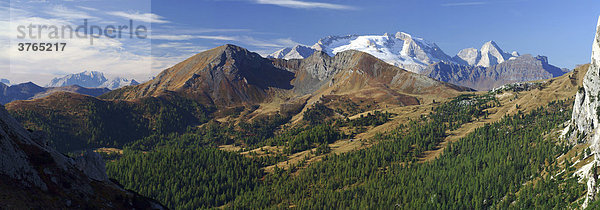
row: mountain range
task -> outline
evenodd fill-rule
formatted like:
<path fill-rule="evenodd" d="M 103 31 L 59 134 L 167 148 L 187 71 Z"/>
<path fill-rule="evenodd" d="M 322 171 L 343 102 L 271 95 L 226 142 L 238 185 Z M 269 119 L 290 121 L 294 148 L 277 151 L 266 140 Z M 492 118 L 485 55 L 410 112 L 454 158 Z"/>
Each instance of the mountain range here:
<path fill-rule="evenodd" d="M 360 92 L 374 91 L 389 97 L 382 98 L 409 97 L 405 94 L 430 94 L 442 92 L 448 93 L 461 91 L 469 89 L 433 80 L 425 76 L 409 72 L 384 62 L 366 53 L 354 50 L 345 51 L 332 57 L 326 53 L 317 52 L 303 60 L 266 59 L 257 54 L 240 47 L 232 45 L 225 45 L 198 54 L 162 72 L 154 79 L 140 85 L 123 88 L 102 96 L 107 99 L 133 99 L 174 93 L 215 105 L 231 105 L 243 103 L 258 103 L 281 97 L 287 98 L 308 95 L 316 96 L 322 94 L 356 94 Z"/>
<path fill-rule="evenodd" d="M 66 76 L 54 78 L 46 87 L 42 87 L 30 82 L 18 84 L 10 85 L 10 81 L 3 79 L 0 83 L 0 104 L 5 104 L 17 100 L 30 100 L 45 97 L 57 92 L 68 92 L 81 94 L 96 97 L 115 89 L 127 86 L 135 85 L 139 84 L 135 79 L 127 79 L 120 77 L 116 77 L 110 80 L 106 78 L 102 72 L 94 71 L 85 71 L 79 73 L 66 75 Z"/>
<path fill-rule="evenodd" d="M 99 96 L 110 91 L 110 89 L 106 88 L 88 88 L 82 87 L 78 85 L 74 85 L 59 87 L 41 87 L 31 82 L 26 82 L 28 83 L 23 83 L 9 86 L 4 84 L 5 83 L 0 83 L 0 104 L 5 104 L 17 100 L 29 100 L 46 97 L 51 94 L 58 92 L 69 92 L 92 96 Z"/>
<path fill-rule="evenodd" d="M 276 112 L 292 117 L 316 103 L 338 104 L 342 110 L 359 108 L 368 111 L 384 107 L 401 107 L 432 103 L 433 101 L 455 96 L 471 89 L 442 82 L 398 68 L 363 52 L 351 50 L 332 56 L 322 52 L 317 52 L 303 60 L 266 59 L 255 53 L 234 45 L 224 45 L 195 55 L 163 71 L 154 79 L 139 85 L 124 87 L 104 94 L 97 98 L 62 92 L 53 93 L 46 97 L 25 101 L 14 101 L 6 105 L 7 109 L 21 120 L 39 119 L 31 122 L 38 128 L 47 129 L 51 136 L 58 140 L 54 143 L 61 146 L 61 151 L 71 151 L 91 146 L 102 147 L 113 146 L 120 147 L 133 140 L 143 138 L 153 132 L 165 133 L 179 131 L 183 128 L 205 122 L 207 117 L 227 115 L 231 109 L 243 109 L 256 106 L 263 110 L 254 112 L 258 115 L 270 115 Z M 43 119 L 52 119 L 61 120 L 58 125 L 50 123 Z M 347 107 L 348 102 L 358 107 Z"/>
<path fill-rule="evenodd" d="M 423 74 L 435 79 L 472 88 L 479 90 L 489 90 L 507 84 L 517 83 L 527 81 L 532 81 L 552 78 L 560 76 L 568 72 L 568 70 L 559 68 L 549 64 L 546 56 L 538 56 L 534 57 L 528 54 L 517 57 L 512 57 L 504 62 L 487 67 L 481 66 L 462 65 L 450 62 L 440 62 L 430 65 L 424 70 Z"/>
<path fill-rule="evenodd" d="M 76 85 L 83 87 L 90 88 L 107 88 L 112 90 L 131 85 L 135 85 L 140 84 L 133 79 L 128 79 L 120 77 L 116 77 L 110 80 L 106 78 L 102 72 L 94 71 L 84 71 L 79 73 L 65 75 L 65 76 L 52 79 L 50 83 L 45 86 L 48 87 L 63 87 L 67 86 Z"/>
<path fill-rule="evenodd" d="M 266 57 L 290 60 L 288 59 L 302 59 L 306 58 L 316 51 L 323 51 L 331 56 L 346 50 L 356 50 L 368 53 L 388 63 L 413 72 L 430 76 L 452 74 L 460 69 L 463 74 L 449 77 L 433 77 L 442 81 L 481 90 L 488 90 L 512 82 L 519 82 L 556 77 L 568 72 L 567 68 L 556 72 L 557 67 L 548 64 L 547 58 L 543 56 L 538 56 L 543 65 L 539 65 L 530 55 L 520 59 L 517 64 L 495 67 L 503 63 L 522 57 L 518 52 L 506 53 L 493 41 L 486 42 L 480 49 L 471 48 L 463 49 L 456 55 L 452 57 L 443 52 L 443 50 L 434 43 L 403 32 L 399 32 L 395 34 L 373 35 L 330 36 L 320 40 L 311 47 L 299 45 L 292 48 L 284 48 Z M 503 70 L 498 73 L 498 69 Z M 503 79 L 507 77 L 511 79 Z"/>
<path fill-rule="evenodd" d="M 122 87 L 97 97 L 59 91 L 37 99 L 11 102 L 6 105 L 8 112 L 29 129 L 32 140 L 61 152 L 74 152 L 92 148 L 126 152 L 106 154 L 109 174 L 129 188 L 158 200 L 172 208 L 230 205 L 234 208 L 246 206 L 266 207 L 287 202 L 265 197 L 264 191 L 294 189 L 286 184 L 302 186 L 295 193 L 295 203 L 303 205 L 300 198 L 310 190 L 311 183 L 295 182 L 296 178 L 285 178 L 290 181 L 262 182 L 263 172 L 278 176 L 288 176 L 277 171 L 284 170 L 307 181 L 321 161 L 328 171 L 341 167 L 352 173 L 339 172 L 318 178 L 318 182 L 337 184 L 332 189 L 363 187 L 331 181 L 338 176 L 365 179 L 371 172 L 395 180 L 395 175 L 412 167 L 436 167 L 456 172 L 446 174 L 453 179 L 461 179 L 466 172 L 473 180 L 482 175 L 486 182 L 468 181 L 469 189 L 476 189 L 491 183 L 496 187 L 505 187 L 504 183 L 488 182 L 497 179 L 496 175 L 460 168 L 477 164 L 475 156 L 482 152 L 495 158 L 479 167 L 497 167 L 488 170 L 500 171 L 513 179 L 521 176 L 521 167 L 543 167 L 543 160 L 554 160 L 561 150 L 536 146 L 548 143 L 542 137 L 529 147 L 518 146 L 517 140 L 529 143 L 531 139 L 513 138 L 508 131 L 519 132 L 519 137 L 529 138 L 528 132 L 547 133 L 564 118 L 564 101 L 574 94 L 581 83 L 580 70 L 555 78 L 483 93 L 473 93 L 471 89 L 405 70 L 362 51 L 348 50 L 331 55 L 323 51 L 316 51 L 305 59 L 268 59 L 236 45 L 224 45 L 197 54 L 165 70 L 153 79 L 140 85 Z M 100 195 L 83 191 L 81 198 L 103 198 L 115 189 L 115 182 L 106 178 L 96 155 L 74 157 L 72 170 L 61 171 L 51 168 L 49 175 L 37 165 L 11 156 L 6 159 L 25 167 L 27 175 L 34 168 L 43 180 L 57 176 L 61 179 L 74 178 L 76 190 L 58 188 L 65 196 L 87 187 L 85 180 L 102 180 Z M 537 66 L 558 74 L 560 69 L 547 67 L 547 58 L 540 56 L 523 55 L 489 67 L 476 66 L 480 75 L 493 68 L 500 76 L 507 72 L 518 75 L 519 66 Z M 406 196 L 418 195 L 428 200 L 430 195 L 420 195 L 421 189 L 446 184 L 436 175 L 420 169 L 419 177 L 411 173 L 401 176 L 414 181 L 426 175 L 433 183 L 421 182 L 420 187 L 394 187 L 395 194 Z M 20 191 L 38 196 L 47 196 L 36 176 L 26 175 L 26 179 L 10 178 L 10 182 L 34 183 L 36 192 Z M 451 81 L 455 75 L 469 74 L 462 64 L 439 62 L 455 68 L 451 74 L 436 74 Z M 522 190 L 529 180 L 540 178 L 532 169 L 515 186 Z M 139 205 L 148 207 L 148 200 L 131 192 L 120 197 L 140 200 Z M 187 174 L 191 167 L 196 167 L 192 171 L 205 171 L 210 178 Z M 252 173 L 228 170 L 227 163 L 232 163 L 235 168 L 250 168 Z M 226 152 L 215 148 L 229 146 L 248 152 Z M 544 112 L 539 107 L 557 99 L 552 110 Z M 493 201 L 498 202 L 511 191 L 506 187 Z M 36 201 L 29 205 L 61 206 L 57 203 Z M 497 152 L 512 152 L 520 158 L 505 160 L 506 154 Z M 553 152 L 530 164 L 542 151 Z M 233 179 L 219 178 L 222 171 L 229 171 L 226 176 L 241 177 Z M 49 140 L 40 140 L 38 130 L 48 134 Z M 64 204 L 79 206 L 82 200 L 74 199 Z M 561 173 L 559 168 L 547 167 L 551 174 Z M 211 191 L 197 190 L 212 186 L 216 183 L 217 188 Z M 365 189 L 375 196 L 379 187 Z M 555 124 L 538 124 L 528 122 L 546 122 L 551 119 Z M 531 112 L 547 117 L 532 118 Z M 421 201 L 406 204 L 415 208 Z M 70 161 L 67 156 L 53 161 Z M 83 178 L 71 177 L 81 171 Z M 460 136 L 477 141 L 458 140 Z M 505 205 L 510 205 L 516 198 L 510 198 Z M 186 163 L 185 167 L 167 167 Z M 238 180 L 252 180 L 239 185 Z M 454 189 L 462 185 L 447 184 Z M 173 186 L 186 186 L 185 191 Z M 354 167 L 346 163 L 366 165 Z M 348 154 L 332 157 L 327 154 Z M 212 195 L 222 197 L 217 202 Z M 451 153 L 442 155 L 444 148 Z M 344 203 L 355 200 L 343 198 Z M 230 158 L 219 158 L 224 153 Z M 435 164 L 422 164 L 418 162 L 431 162 Z M 18 184 L 15 189 L 26 188 Z M 505 166 L 511 170 L 499 170 Z M 475 82 L 478 75 L 472 74 Z"/>
<path fill-rule="evenodd" d="M 314 196 L 315 201 L 344 189 L 365 189 L 363 196 L 379 196 L 380 184 L 400 177 L 418 185 L 396 184 L 390 197 L 373 197 L 384 201 L 395 199 L 396 195 L 424 198 L 403 204 L 408 208 L 429 203 L 430 195 L 421 189 L 433 189 L 440 195 L 459 196 L 464 184 L 466 191 L 492 185 L 501 191 L 474 199 L 484 205 L 483 197 L 494 199 L 490 207 L 520 206 L 522 196 L 536 196 L 536 193 L 524 193 L 515 198 L 511 193 L 534 187 L 529 181 L 545 178 L 536 172 L 547 170 L 550 177 L 564 173 L 559 155 L 570 149 L 557 144 L 554 130 L 566 120 L 569 98 L 578 91 L 577 100 L 587 107 L 586 90 L 597 88 L 592 77 L 581 90 L 583 66 L 569 73 L 548 63 L 547 57 L 504 53 L 494 42 L 488 42 L 480 49 L 466 50 L 453 58 L 445 55 L 436 45 L 400 32 L 394 39 L 402 40 L 402 49 L 410 49 L 395 58 L 414 53 L 403 61 L 429 63 L 416 74 L 362 50 L 348 49 L 338 52 L 337 41 L 320 40 L 319 51 L 300 47 L 279 53 L 292 56 L 307 56 L 300 59 L 265 58 L 242 47 L 228 44 L 199 53 L 163 71 L 153 79 L 138 85 L 125 86 L 95 97 L 74 93 L 90 89 L 77 86 L 44 88 L 31 83 L 9 86 L 0 83 L 3 93 L 18 93 L 33 99 L 14 101 L 0 107 L 0 136 L 0 149 L 8 151 L 0 162 L 9 180 L 18 193 L 50 198 L 29 205 L 80 207 L 85 199 L 116 199 L 111 192 L 123 188 L 107 177 L 98 155 L 84 153 L 75 157 L 60 156 L 60 152 L 77 152 L 82 150 L 117 151 L 106 155 L 109 174 L 129 188 L 158 200 L 172 208 L 184 206 L 199 207 L 266 207 L 291 204 L 284 198 L 265 197 L 274 189 L 279 194 L 293 188 L 294 203 L 307 208 L 316 203 L 305 197 L 315 183 L 324 183 L 323 189 L 334 189 Z M 54 80 L 55 85 L 66 85 L 76 80 L 92 86 L 108 82 L 98 72 L 83 72 Z M 127 207 L 160 208 L 159 204 L 131 192 L 113 194 L 129 201 Z M 524 78 L 551 79 L 507 85 L 489 92 L 474 92 L 471 87 L 482 89 L 519 81 Z M 503 182 L 496 182 L 498 175 L 515 181 L 513 191 Z M 582 186 L 569 183 L 578 189 L 566 203 L 582 196 Z M 471 200 L 459 199 L 452 204 L 468 208 Z M 372 176 L 374 185 L 353 185 Z M 579 108 L 585 118 L 598 117 L 587 113 L 592 108 Z M 572 191 L 552 188 L 561 198 Z M 354 207 L 355 196 L 339 199 Z M 46 195 L 45 188 L 52 189 L 65 196 Z M 29 130 L 24 129 L 13 119 L 2 116 L 10 113 Z M 60 200 L 78 193 L 80 197 L 67 201 Z M 337 183 L 338 176 L 353 182 Z M 237 169 L 246 168 L 250 171 L 230 170 L 228 164 Z M 574 170 L 569 169 L 565 177 L 573 177 Z M 323 170 L 332 172 L 315 179 Z M 188 171 L 196 171 L 210 176 L 199 176 Z M 438 169 L 446 170 L 443 174 L 430 172 Z M 364 38 L 383 41 L 384 37 Z M 418 182 L 424 176 L 431 182 Z M 66 87 L 80 89 L 65 92 Z M 465 170 L 474 166 L 483 170 Z M 34 147 L 18 146 L 23 142 Z M 76 183 L 61 186 L 55 183 Z M 480 171 L 499 171 L 493 174 Z M 19 158 L 21 153 L 30 158 Z M 594 59 L 592 68 L 598 67 Z M 443 181 L 447 177 L 452 183 Z"/>

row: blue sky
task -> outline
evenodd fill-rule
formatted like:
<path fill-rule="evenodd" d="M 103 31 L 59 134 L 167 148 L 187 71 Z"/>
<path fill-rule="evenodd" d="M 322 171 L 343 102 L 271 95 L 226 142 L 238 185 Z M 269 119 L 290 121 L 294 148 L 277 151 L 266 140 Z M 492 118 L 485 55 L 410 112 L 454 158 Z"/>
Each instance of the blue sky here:
<path fill-rule="evenodd" d="M 339 8 L 317 7 L 296 7 L 289 5 L 278 5 L 276 0 L 263 2 L 251 0 L 199 0 L 194 1 L 180 1 L 176 4 L 160 1 L 153 1 L 153 12 L 166 17 L 176 23 L 189 28 L 242 29 L 249 30 L 229 33 L 206 33 L 212 35 L 246 35 L 264 40 L 285 39 L 312 46 L 319 38 L 329 35 L 366 34 L 379 34 L 403 31 L 436 43 L 449 55 L 454 55 L 461 49 L 469 47 L 479 48 L 487 40 L 494 40 L 506 51 L 516 50 L 522 53 L 547 55 L 551 63 L 564 67 L 572 68 L 577 64 L 589 62 L 591 46 L 600 9 L 600 1 L 586 0 L 563 1 L 551 0 L 475 1 L 371 0 L 367 1 L 349 0 L 319 1 L 340 6 Z M 213 47 L 228 41 L 198 40 L 199 45 Z M 252 50 L 262 52 L 268 50 L 245 43 L 238 43 Z"/>
<path fill-rule="evenodd" d="M 0 4 L 2 11 L 0 23 L 11 30 L 14 23 L 63 23 L 78 25 L 85 18 L 98 25 L 122 24 L 131 19 L 137 24 L 147 26 L 152 33 L 151 39 L 98 39 L 94 46 L 87 46 L 85 40 L 68 40 L 68 52 L 50 55 L 42 53 L 35 54 L 14 52 L 14 42 L 24 41 L 9 37 L 10 41 L 2 45 L 3 51 L 0 55 L 0 67 L 10 71 L 0 72 L 0 77 L 19 82 L 30 80 L 43 84 L 56 76 L 88 70 L 104 71 L 108 74 L 130 77 L 143 80 L 196 53 L 228 43 L 233 43 L 265 55 L 283 47 L 290 47 L 296 44 L 312 45 L 321 38 L 329 35 L 372 34 L 394 33 L 400 31 L 434 42 L 451 56 L 461 49 L 471 47 L 479 48 L 485 41 L 494 40 L 504 50 L 509 52 L 515 50 L 522 54 L 547 55 L 551 64 L 572 69 L 577 64 L 589 63 L 591 47 L 600 10 L 600 1 L 592 0 L 559 1 L 555 0 L 442 1 L 430 0 L 361 0 L 203 0 L 170 1 L 146 0 L 87 0 L 83 1 L 39 0 L 34 1 L 20 0 L 2 0 Z M 0 37 L 12 35 L 0 32 Z"/>

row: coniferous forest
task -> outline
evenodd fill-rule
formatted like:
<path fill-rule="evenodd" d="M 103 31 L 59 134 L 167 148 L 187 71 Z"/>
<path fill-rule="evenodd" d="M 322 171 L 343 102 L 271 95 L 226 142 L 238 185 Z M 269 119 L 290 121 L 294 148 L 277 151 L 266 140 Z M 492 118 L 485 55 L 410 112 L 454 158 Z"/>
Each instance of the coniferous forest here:
<path fill-rule="evenodd" d="M 428 115 L 415 119 L 389 132 L 381 133 L 376 136 L 378 143 L 368 148 L 341 154 L 327 154 L 327 144 L 343 138 L 350 138 L 340 130 L 350 127 L 369 126 L 384 121 L 392 115 L 380 112 L 346 120 L 327 119 L 328 109 L 317 104 L 307 112 L 304 125 L 277 130 L 265 129 L 267 134 L 261 134 L 262 141 L 245 137 L 249 131 L 215 123 L 199 128 L 191 128 L 183 133 L 148 137 L 126 145 L 122 157 L 114 158 L 107 163 L 108 174 L 127 188 L 156 199 L 174 209 L 187 209 L 221 207 L 242 208 L 382 208 L 429 209 L 436 208 L 447 209 L 536 208 L 540 209 L 572 207 L 585 191 L 585 186 L 572 176 L 573 170 L 557 163 L 556 158 L 570 148 L 548 137 L 570 117 L 569 101 L 556 101 L 526 114 L 520 112 L 514 115 L 508 115 L 498 122 L 482 126 L 446 148 L 441 156 L 432 161 L 424 162 L 420 160 L 425 151 L 435 149 L 448 133 L 464 124 L 487 115 L 485 109 L 500 105 L 493 95 L 463 95 L 440 105 Z M 323 160 L 309 164 L 303 163 L 287 168 L 277 168 L 267 173 L 263 167 L 286 160 L 287 156 L 251 156 L 215 149 L 216 142 L 238 142 L 256 148 L 262 145 L 283 146 L 283 155 L 311 149 L 324 153 Z M 310 115 L 329 120 L 320 122 L 311 119 Z M 279 117 L 264 120 L 277 124 Z M 557 177 L 550 177 L 562 170 L 566 171 Z"/>

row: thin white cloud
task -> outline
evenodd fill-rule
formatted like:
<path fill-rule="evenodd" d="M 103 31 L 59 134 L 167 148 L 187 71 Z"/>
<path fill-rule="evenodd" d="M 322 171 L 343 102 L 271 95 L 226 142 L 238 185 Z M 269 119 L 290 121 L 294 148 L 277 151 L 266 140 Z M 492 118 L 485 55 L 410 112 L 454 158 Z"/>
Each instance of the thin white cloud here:
<path fill-rule="evenodd" d="M 356 9 L 355 7 L 344 5 L 328 3 L 317 2 L 313 2 L 294 0 L 255 0 L 255 3 L 262 4 L 275 5 L 283 7 L 293 8 L 310 9 L 323 9 L 344 10 L 352 10 Z"/>
<path fill-rule="evenodd" d="M 98 9 L 89 7 L 81 6 L 75 6 L 81 9 L 87 10 L 90 11 L 98 11 Z"/>
<path fill-rule="evenodd" d="M 471 6 L 480 5 L 484 5 L 487 3 L 485 2 L 457 2 L 455 3 L 448 3 L 442 4 L 440 5 L 446 7 L 459 6 Z"/>
<path fill-rule="evenodd" d="M 45 13 L 51 16 L 62 19 L 70 21 L 72 20 L 93 19 L 97 19 L 97 17 L 92 16 L 85 12 L 72 9 L 66 7 L 61 5 L 57 5 L 52 7 L 48 10 L 43 10 L 44 12 Z"/>
<path fill-rule="evenodd" d="M 151 13 L 141 13 L 137 12 L 133 13 L 129 13 L 120 11 L 116 11 L 112 12 L 107 12 L 107 14 L 132 20 L 145 22 L 150 23 L 169 23 L 169 21 L 165 20 L 164 17 Z"/>
<path fill-rule="evenodd" d="M 15 39 L 16 35 L 16 30 L 8 30 L 10 31 L 0 33 L 0 40 L 13 40 L 17 42 L 52 42 L 67 43 L 63 51 L 53 53 L 29 51 L 18 51 L 16 45 L 8 45 L 0 44 L 0 74 L 12 81 L 19 82 L 32 81 L 41 85 L 46 83 L 55 75 L 63 73 L 73 73 L 88 69 L 100 70 L 108 74 L 121 75 L 132 75 L 137 79 L 156 74 L 159 70 L 152 69 L 153 63 L 153 59 L 150 54 L 150 40 L 137 40 L 121 39 L 95 38 L 92 46 L 89 39 L 72 38 L 62 39 L 48 39 L 50 38 L 36 39 L 27 38 L 21 39 Z M 73 25 L 73 22 L 66 21 L 65 19 L 33 17 L 13 17 L 10 24 L 21 25 L 32 23 L 43 25 Z M 130 48 L 134 45 L 135 49 Z"/>

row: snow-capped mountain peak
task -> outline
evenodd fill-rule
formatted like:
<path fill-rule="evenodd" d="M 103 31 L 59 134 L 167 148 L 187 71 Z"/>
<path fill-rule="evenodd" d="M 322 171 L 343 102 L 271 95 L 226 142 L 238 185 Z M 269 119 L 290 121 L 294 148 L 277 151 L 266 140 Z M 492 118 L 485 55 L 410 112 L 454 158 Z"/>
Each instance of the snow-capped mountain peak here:
<path fill-rule="evenodd" d="M 518 52 L 514 51 L 510 54 L 506 53 L 493 41 L 489 41 L 485 43 L 479 50 L 474 48 L 468 48 L 461 50 L 454 58 L 454 62 L 465 65 L 470 65 L 484 67 L 488 67 L 502 63 L 508 60 L 513 59 L 519 56 Z"/>
<path fill-rule="evenodd" d="M 314 51 L 322 51 L 332 56 L 340 52 L 348 50 L 356 50 L 368 53 L 393 65 L 418 73 L 423 70 L 426 66 L 441 61 L 452 61 L 451 57 L 447 55 L 435 44 L 409 34 L 404 32 L 398 32 L 393 35 L 387 33 L 383 35 L 358 35 L 336 36 L 329 36 L 321 39 L 310 48 L 302 48 L 305 46 L 297 46 L 293 48 L 284 48 L 270 55 L 269 57 L 285 59 L 301 59 L 306 58 L 314 53 Z"/>
<path fill-rule="evenodd" d="M 460 63 L 470 65 L 476 65 L 477 63 L 481 58 L 481 54 L 480 50 L 473 48 L 467 48 L 460 51 L 459 52 L 456 56 L 455 59 Z M 462 61 L 464 62 L 459 62 Z"/>
<path fill-rule="evenodd" d="M 489 41 L 483 44 L 480 49 L 470 48 L 463 49 L 455 56 L 451 57 L 445 53 L 437 44 L 415 36 L 405 32 L 398 32 L 392 35 L 387 33 L 380 35 L 363 35 L 329 36 L 321 39 L 310 48 L 299 45 L 292 48 L 284 48 L 268 56 L 272 58 L 289 59 L 303 59 L 308 57 L 316 51 L 322 51 L 331 56 L 347 50 L 355 50 L 364 52 L 372 55 L 391 64 L 416 73 L 422 73 L 428 65 L 443 61 L 449 63 L 473 66 L 488 67 L 496 65 L 520 56 L 518 52 L 506 53 L 493 41 Z"/>
<path fill-rule="evenodd" d="M 136 85 L 140 83 L 132 79 L 127 79 L 119 77 L 109 80 L 105 76 L 102 72 L 94 71 L 83 71 L 83 72 L 72 74 L 66 75 L 62 77 L 53 78 L 50 83 L 45 86 L 48 87 L 63 87 L 67 86 L 76 85 L 83 87 L 90 88 L 104 88 L 115 89 L 126 86 L 131 85 Z"/>
<path fill-rule="evenodd" d="M 482 46 L 481 51 L 481 58 L 478 63 L 477 66 L 487 67 L 501 63 L 508 59 L 512 56 L 503 52 L 494 41 L 488 41 Z"/>
<path fill-rule="evenodd" d="M 102 72 L 92 71 L 84 71 L 79 73 L 66 75 L 67 76 L 52 79 L 50 83 L 45 86 L 50 87 L 60 87 L 73 85 L 77 85 L 90 88 L 99 86 L 108 81 Z"/>
<path fill-rule="evenodd" d="M 301 45 L 297 45 L 292 48 L 285 48 L 277 51 L 273 53 L 266 57 L 270 58 L 291 59 L 303 59 L 310 56 L 311 55 L 315 52 L 315 50 L 309 47 Z"/>
<path fill-rule="evenodd" d="M 107 88 L 112 90 L 127 86 L 141 84 L 134 79 L 128 79 L 120 77 L 115 77 L 115 78 L 106 82 L 100 86 L 99 87 L 103 88 Z"/>

